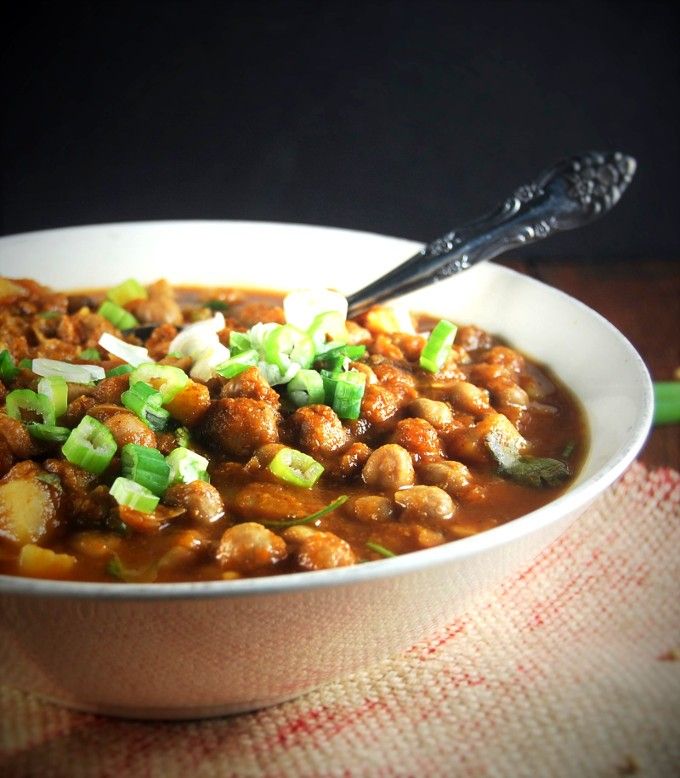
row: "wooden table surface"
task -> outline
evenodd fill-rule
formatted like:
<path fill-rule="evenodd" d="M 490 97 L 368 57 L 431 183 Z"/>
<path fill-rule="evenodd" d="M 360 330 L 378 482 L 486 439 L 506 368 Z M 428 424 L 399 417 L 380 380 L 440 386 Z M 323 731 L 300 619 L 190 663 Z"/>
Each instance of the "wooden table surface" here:
<path fill-rule="evenodd" d="M 680 261 L 628 261 L 597 263 L 554 261 L 540 262 L 509 260 L 496 260 L 508 266 L 526 273 L 577 298 L 601 314 L 617 327 L 631 342 L 645 361 L 654 380 L 671 380 L 680 366 Z M 680 425 L 674 424 L 654 428 L 638 458 L 649 467 L 670 466 L 680 471 Z"/>

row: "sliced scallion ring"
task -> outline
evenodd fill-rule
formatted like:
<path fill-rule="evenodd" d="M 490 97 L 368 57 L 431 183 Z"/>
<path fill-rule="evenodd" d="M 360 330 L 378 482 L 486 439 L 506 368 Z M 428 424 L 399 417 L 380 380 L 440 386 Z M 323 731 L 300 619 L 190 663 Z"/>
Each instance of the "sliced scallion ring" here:
<path fill-rule="evenodd" d="M 40 440 L 48 442 L 64 443 L 68 438 L 72 430 L 62 426 L 33 422 L 26 424 L 27 429 L 32 436 Z"/>
<path fill-rule="evenodd" d="M 116 478 L 109 491 L 110 495 L 121 505 L 127 506 L 135 510 L 145 513 L 150 513 L 154 511 L 157 506 L 159 501 L 159 497 L 145 487 L 130 479 L 121 476 Z"/>
<path fill-rule="evenodd" d="M 17 376 L 20 371 L 19 368 L 15 367 L 13 357 L 7 349 L 3 349 L 0 353 L 0 380 L 6 383 L 10 382 Z"/>
<path fill-rule="evenodd" d="M 325 399 L 325 390 L 322 376 L 316 370 L 309 370 L 301 369 L 290 381 L 287 386 L 287 393 L 292 402 L 298 407 L 316 404 L 323 404 Z"/>
<path fill-rule="evenodd" d="M 139 381 L 121 395 L 121 403 L 130 410 L 155 431 L 163 431 L 167 426 L 169 418 L 169 412 L 162 407 L 162 395 L 147 383 Z"/>
<path fill-rule="evenodd" d="M 310 337 L 304 332 L 290 325 L 281 325 L 269 333 L 264 341 L 264 357 L 267 362 L 276 366 L 284 374 L 292 362 L 304 368 L 310 368 L 314 357 L 314 345 Z"/>
<path fill-rule="evenodd" d="M 457 329 L 456 325 L 446 320 L 440 320 L 432 331 L 421 353 L 419 363 L 424 370 L 434 373 L 438 372 L 444 364 L 447 358 L 456 335 Z"/>
<path fill-rule="evenodd" d="M 311 457 L 295 449 L 286 447 L 279 450 L 268 465 L 270 472 L 281 481 L 289 484 L 309 489 L 315 485 L 324 470 L 322 465 Z"/>
<path fill-rule="evenodd" d="M 68 438 L 62 447 L 62 452 L 68 461 L 88 471 L 99 475 L 104 471 L 111 461 L 117 449 L 117 444 L 111 432 L 104 424 L 93 417 L 86 415 L 81 421 L 76 428 L 71 431 Z"/>
<path fill-rule="evenodd" d="M 65 414 L 68 406 L 68 387 L 64 378 L 60 376 L 47 376 L 40 378 L 37 387 L 38 394 L 46 396 L 51 402 L 54 408 L 55 417 L 58 418 Z"/>
<path fill-rule="evenodd" d="M 332 403 L 332 408 L 340 419 L 346 419 L 353 420 L 358 418 L 360 414 L 361 404 L 365 389 L 366 379 L 366 375 L 357 371 L 350 371 L 337 374 L 334 378 L 335 380 L 335 385 Z"/>
<path fill-rule="evenodd" d="M 248 369 L 249 367 L 257 365 L 258 359 L 258 352 L 254 349 L 249 349 L 231 357 L 215 368 L 215 372 L 227 379 L 233 378 Z"/>
<path fill-rule="evenodd" d="M 193 451 L 185 447 L 180 446 L 172 451 L 166 458 L 166 462 L 170 468 L 169 479 L 170 485 L 178 483 L 190 483 L 197 480 L 208 480 L 207 473 L 208 460 L 204 457 Z"/>
<path fill-rule="evenodd" d="M 334 310 L 321 313 L 315 316 L 307 331 L 313 342 L 317 351 L 323 348 L 327 336 L 337 343 L 344 344 L 347 340 L 347 332 L 344 315 L 338 311 Z"/>
<path fill-rule="evenodd" d="M 147 363 L 138 366 L 130 375 L 130 388 L 134 387 L 140 381 L 148 384 L 160 392 L 163 405 L 167 404 L 189 384 L 189 378 L 185 372 L 176 366 Z"/>
<path fill-rule="evenodd" d="M 99 307 L 97 313 L 105 318 L 115 327 L 119 329 L 127 329 L 138 326 L 139 322 L 133 314 L 110 300 L 104 300 Z"/>
<path fill-rule="evenodd" d="M 154 448 L 128 443 L 121 448 L 121 471 L 123 476 L 130 479 L 143 486 L 159 497 L 163 494 L 169 485 L 170 475 L 170 468 L 160 451 Z"/>
<path fill-rule="evenodd" d="M 230 349 L 233 355 L 237 355 L 243 352 L 250 350 L 252 347 L 250 338 L 247 333 L 244 333 L 236 331 L 231 331 L 229 339 L 229 343 Z"/>
<path fill-rule="evenodd" d="M 35 392 L 29 389 L 17 389 L 12 391 L 6 396 L 5 401 L 6 412 L 9 417 L 19 421 L 24 421 L 23 412 L 39 415 L 42 419 L 44 424 L 49 425 L 54 425 L 56 421 L 55 410 L 52 401 L 46 396 Z"/>
<path fill-rule="evenodd" d="M 108 299 L 119 306 L 123 306 L 129 302 L 139 299 L 147 299 L 148 295 L 147 291 L 135 278 L 131 278 L 124 281 L 118 285 L 108 290 L 107 295 Z"/>

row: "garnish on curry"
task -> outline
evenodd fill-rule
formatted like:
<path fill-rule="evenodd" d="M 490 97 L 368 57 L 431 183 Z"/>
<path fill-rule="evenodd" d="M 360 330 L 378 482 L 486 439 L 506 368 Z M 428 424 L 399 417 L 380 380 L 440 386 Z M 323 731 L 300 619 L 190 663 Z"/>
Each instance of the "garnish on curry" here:
<path fill-rule="evenodd" d="M 569 485 L 585 456 L 587 434 L 577 401 L 552 373 L 478 327 L 376 307 L 349 321 L 345 298 L 328 290 L 294 292 L 286 296 L 224 288 L 174 288 L 162 280 L 145 287 L 132 278 L 106 291 L 64 294 L 23 279 L 0 279 L 0 573 L 43 578 L 120 582 L 219 580 L 334 568 L 390 557 L 462 538 L 506 522 L 551 501 Z"/>

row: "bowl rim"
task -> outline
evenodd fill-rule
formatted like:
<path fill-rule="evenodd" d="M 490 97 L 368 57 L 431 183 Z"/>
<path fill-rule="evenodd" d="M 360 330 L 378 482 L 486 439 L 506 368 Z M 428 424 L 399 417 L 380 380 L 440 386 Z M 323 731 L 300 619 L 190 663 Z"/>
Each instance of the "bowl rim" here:
<path fill-rule="evenodd" d="M 314 589 L 363 584 L 392 577 L 422 572 L 431 567 L 448 564 L 509 544 L 556 522 L 562 517 L 578 513 L 625 472 L 642 446 L 650 430 L 653 413 L 653 390 L 651 378 L 644 362 L 629 340 L 603 316 L 575 298 L 537 279 L 501 265 L 494 265 L 498 273 L 522 278 L 525 283 L 549 290 L 596 319 L 628 352 L 641 384 L 643 403 L 638 409 L 627 439 L 614 456 L 586 479 L 542 507 L 476 535 L 398 556 L 348 567 L 224 581 L 145 583 L 88 582 L 30 578 L 0 574 L 0 592 L 4 595 L 110 600 L 169 600 L 227 598 L 293 594 Z M 177 220 L 128 221 L 68 226 L 13 234 L 0 237 L 0 247 L 17 239 L 29 239 L 34 236 L 97 228 L 159 227 L 173 225 L 251 225 L 255 227 L 283 227 L 352 233 L 398 241 L 412 248 L 416 244 L 412 240 L 373 232 L 321 225 L 249 220 Z"/>

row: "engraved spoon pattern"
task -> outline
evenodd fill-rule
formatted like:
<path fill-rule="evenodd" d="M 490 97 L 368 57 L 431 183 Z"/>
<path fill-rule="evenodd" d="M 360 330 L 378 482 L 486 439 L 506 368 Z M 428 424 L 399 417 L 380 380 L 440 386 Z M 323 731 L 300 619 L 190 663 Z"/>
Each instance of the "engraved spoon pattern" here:
<path fill-rule="evenodd" d="M 595 152 L 591 151 L 562 161 L 545 171 L 532 183 L 521 186 L 490 214 L 449 232 L 424 246 L 418 253 L 381 277 L 348 297 L 350 316 L 361 313 L 373 305 L 446 278 L 516 247 L 538 241 L 558 232 L 584 226 L 609 211 L 619 200 L 634 176 L 637 162 L 631 157 L 619 152 Z"/>

